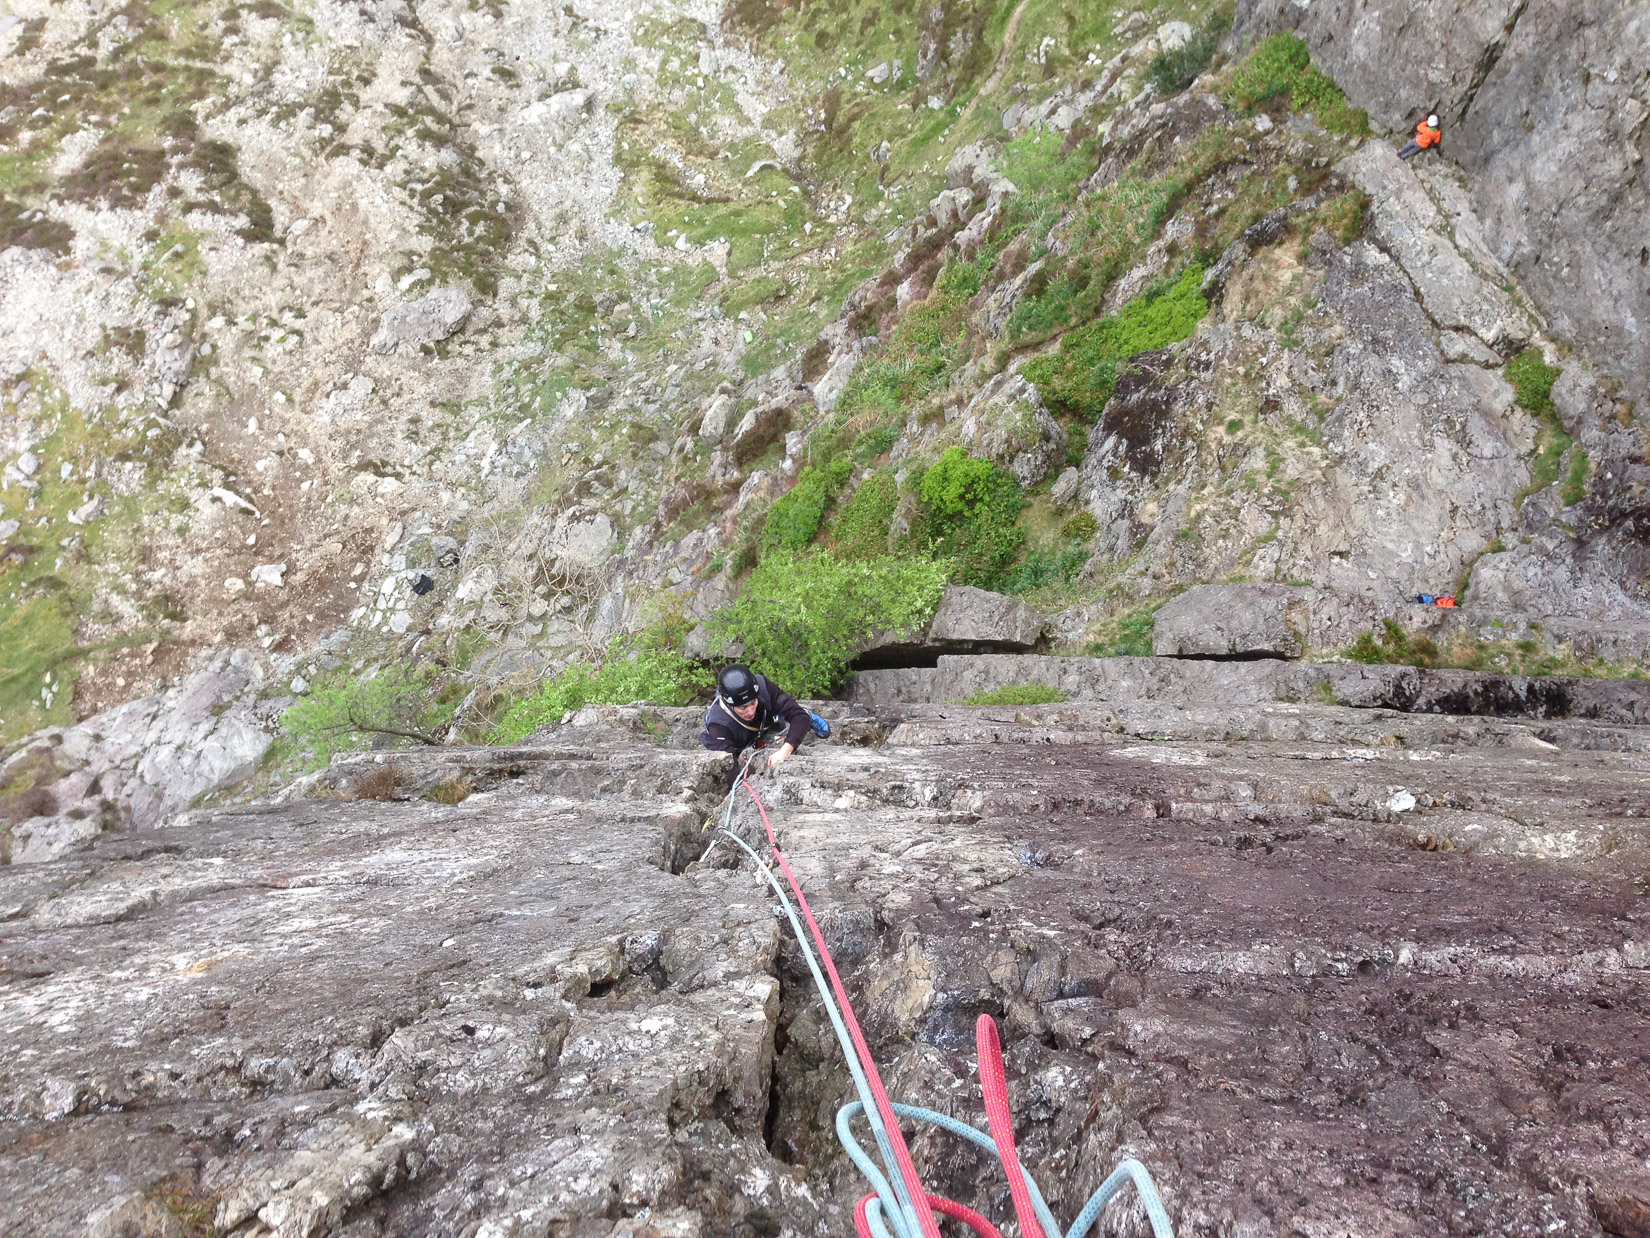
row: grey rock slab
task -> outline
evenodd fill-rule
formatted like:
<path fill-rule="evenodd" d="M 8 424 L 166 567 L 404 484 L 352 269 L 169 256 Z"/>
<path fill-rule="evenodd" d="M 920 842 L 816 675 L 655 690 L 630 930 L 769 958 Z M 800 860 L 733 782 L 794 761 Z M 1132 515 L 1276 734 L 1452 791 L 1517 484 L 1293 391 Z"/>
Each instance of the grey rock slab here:
<path fill-rule="evenodd" d="M 1199 585 L 1167 602 L 1154 615 L 1153 648 L 1154 656 L 1227 658 L 1260 656 L 1297 659 L 1306 650 L 1312 590 L 1295 587 L 1263 584 Z"/>
<path fill-rule="evenodd" d="M 1371 197 L 1372 236 L 1398 262 L 1414 284 L 1428 314 L 1439 327 L 1469 331 L 1490 348 L 1510 353 L 1528 341 L 1532 332 L 1529 318 L 1508 293 L 1484 279 L 1450 239 L 1446 219 L 1413 169 L 1399 159 L 1389 144 L 1372 139 L 1338 166 L 1345 176 Z"/>
<path fill-rule="evenodd" d="M 969 586 L 951 585 L 945 591 L 928 629 L 928 638 L 939 643 L 949 641 L 990 644 L 1030 649 L 1042 636 L 1047 621 L 1042 614 L 1018 599 Z"/>
<path fill-rule="evenodd" d="M 1464 1203 L 1434 1196 L 1439 1170 L 1479 1187 L 1514 1232 L 1551 1215 L 1547 1182 L 1506 1168 L 1551 1154 L 1578 1180 L 1619 1182 L 1611 1109 L 1549 1105 L 1553 1043 L 1565 1043 L 1568 1086 L 1646 1103 L 1637 1053 L 1650 945 L 1631 882 L 1650 854 L 1625 809 L 1644 795 L 1643 727 L 1635 755 L 1598 743 L 1603 728 L 1284 703 L 1231 708 L 1202 692 L 1192 708 L 1143 697 L 1105 704 L 980 709 L 923 705 L 838 721 L 861 741 L 808 743 L 762 791 L 894 1095 L 980 1121 L 970 1038 L 981 1007 L 996 1011 L 1006 1045 L 1024 1162 L 1067 1217 L 1120 1153 L 1082 1130 L 1119 1130 L 1156 1177 L 1180 1233 L 1206 1216 L 1248 1215 L 1301 1197 L 1380 1152 L 1395 1169 L 1339 1202 L 1355 1233 L 1390 1215 L 1441 1231 Z M 161 1191 L 187 1185 L 226 1229 L 321 1236 L 534 1232 L 670 1236 L 735 1232 L 753 1215 L 821 1233 L 849 1212 L 862 1189 L 833 1140 L 830 1117 L 849 1086 L 823 1012 L 764 881 L 729 845 L 701 859 L 728 758 L 676 747 L 697 711 L 593 707 L 531 747 L 387 753 L 408 778 L 391 802 L 338 798 L 377 761 L 351 757 L 282 803 L 195 814 L 169 831 L 165 851 L 119 837 L 50 864 L 0 870 L 0 1046 L 0 1225 L 54 1238 L 145 1224 Z M 971 1157 L 946 1173 L 946 1192 L 979 1208 L 1001 1199 L 994 1165 Z M 456 806 L 416 798 L 448 776 L 476 788 Z M 739 811 L 735 827 L 760 838 L 754 813 Z M 1401 990 L 1403 1018 L 1380 1014 Z M 1480 1138 L 1492 1118 L 1506 1144 Z"/>
<path fill-rule="evenodd" d="M 1643 173 L 1643 144 L 1650 104 L 1644 93 L 1642 67 L 1650 58 L 1650 17 L 1640 5 L 1613 0 L 1579 9 L 1561 0 L 1383 0 L 1356 8 L 1282 0 L 1243 0 L 1235 22 L 1239 34 L 1259 36 L 1272 29 L 1295 29 L 1305 38 L 1318 64 L 1390 135 L 1389 149 L 1410 132 L 1424 106 L 1435 106 L 1444 120 L 1443 158 L 1463 167 L 1488 248 L 1515 275 L 1553 331 L 1619 379 L 1641 390 L 1650 379 L 1650 309 L 1640 256 L 1645 244 L 1641 222 L 1650 212 L 1650 190 Z"/>
<path fill-rule="evenodd" d="M 1085 658 L 1016 654 L 942 654 L 932 671 L 870 670 L 858 673 L 849 698 L 857 705 L 880 708 L 954 702 L 1007 686 L 1041 684 L 1058 690 L 1074 703 L 1152 702 L 1171 709 L 1220 708 L 1235 718 L 1244 709 L 1318 701 L 1365 710 L 1512 718 L 1587 720 L 1614 726 L 1641 726 L 1650 720 L 1650 683 L 1641 680 L 1519 676 L 1423 669 L 1414 666 L 1158 657 Z"/>
<path fill-rule="evenodd" d="M 264 678 L 256 660 L 244 650 L 220 656 L 170 689 L 109 709 L 71 727 L 30 736 L 0 768 L 0 778 L 27 768 L 36 769 L 30 780 L 52 799 L 54 814 L 20 824 L 11 830 L 10 857 L 14 862 L 47 860 L 81 846 L 105 829 L 156 827 L 203 795 L 254 773 L 273 738 L 254 708 Z"/>
<path fill-rule="evenodd" d="M 1068 436 L 1048 412 L 1035 385 L 1017 372 L 1006 372 L 989 380 L 968 403 L 955 430 L 956 438 L 974 454 L 988 458 L 1013 471 L 1023 486 L 1033 486 L 1042 480 L 1063 460 Z"/>
<path fill-rule="evenodd" d="M 458 331 L 472 310 L 470 297 L 460 289 L 440 287 L 415 301 L 395 306 L 385 312 L 371 342 L 372 351 L 379 354 L 392 354 L 402 345 L 415 346 L 442 341 Z"/>

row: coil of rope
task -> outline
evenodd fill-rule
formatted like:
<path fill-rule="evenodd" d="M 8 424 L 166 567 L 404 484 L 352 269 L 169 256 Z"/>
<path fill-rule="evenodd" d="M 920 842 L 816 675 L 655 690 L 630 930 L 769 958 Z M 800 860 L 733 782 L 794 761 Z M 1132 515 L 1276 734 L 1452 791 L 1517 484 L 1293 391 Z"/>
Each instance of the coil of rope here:
<path fill-rule="evenodd" d="M 1172 1226 L 1150 1173 L 1137 1159 L 1124 1159 L 1091 1196 L 1069 1229 L 1061 1230 L 1034 1179 L 1022 1168 L 1016 1148 L 1004 1066 L 996 1024 L 983 1013 L 975 1024 L 978 1061 L 988 1133 L 940 1112 L 890 1101 L 822 933 L 797 878 L 780 847 L 765 805 L 749 779 L 750 766 L 760 747 L 750 747 L 729 792 L 717 834 L 728 838 L 751 858 L 781 902 L 839 1042 L 859 1098 L 840 1107 L 835 1128 L 842 1147 L 873 1188 L 858 1203 L 854 1214 L 857 1238 L 940 1238 L 936 1213 L 960 1221 L 981 1238 L 1002 1238 L 989 1220 L 968 1207 L 924 1190 L 897 1119 L 901 1117 L 948 1131 L 996 1157 L 1004 1171 L 1022 1238 L 1082 1238 L 1096 1225 L 1107 1205 L 1132 1183 L 1156 1238 L 1173 1238 Z M 731 827 L 739 789 L 747 791 L 761 818 L 772 857 L 786 881 Z M 853 1120 L 863 1115 L 871 1130 L 881 1164 L 862 1146 L 852 1131 Z"/>

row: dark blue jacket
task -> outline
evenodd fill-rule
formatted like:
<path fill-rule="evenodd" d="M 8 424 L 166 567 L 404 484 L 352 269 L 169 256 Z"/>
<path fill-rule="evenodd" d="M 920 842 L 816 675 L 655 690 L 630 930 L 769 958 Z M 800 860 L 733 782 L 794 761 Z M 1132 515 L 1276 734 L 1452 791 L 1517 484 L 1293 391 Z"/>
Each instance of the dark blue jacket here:
<path fill-rule="evenodd" d="M 786 693 L 760 675 L 756 675 L 758 710 L 751 722 L 745 723 L 735 716 L 718 695 L 706 711 L 703 729 L 699 737 L 702 746 L 709 750 L 739 753 L 752 744 L 763 734 L 783 724 L 787 729 L 785 740 L 796 750 L 812 728 L 808 712 Z"/>

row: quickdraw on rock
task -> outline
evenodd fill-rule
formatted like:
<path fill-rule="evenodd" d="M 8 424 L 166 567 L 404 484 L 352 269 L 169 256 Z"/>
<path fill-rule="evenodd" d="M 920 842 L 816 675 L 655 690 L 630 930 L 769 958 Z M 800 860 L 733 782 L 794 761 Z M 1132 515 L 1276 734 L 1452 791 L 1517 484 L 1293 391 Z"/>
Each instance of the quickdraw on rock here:
<path fill-rule="evenodd" d="M 836 1116 L 836 1132 L 845 1151 L 873 1187 L 855 1207 L 857 1238 L 939 1238 L 937 1213 L 961 1222 L 982 1238 L 1002 1238 L 989 1220 L 968 1207 L 924 1190 L 897 1120 L 901 1117 L 944 1129 L 995 1156 L 1004 1170 L 1022 1238 L 1083 1238 L 1098 1221 L 1108 1203 L 1132 1182 L 1145 1210 L 1155 1238 L 1173 1238 L 1172 1225 L 1148 1170 L 1136 1160 L 1124 1159 L 1093 1194 L 1068 1230 L 1061 1230 L 1036 1183 L 1018 1161 L 998 1030 L 990 1015 L 981 1015 L 976 1024 L 977 1054 L 989 1133 L 936 1111 L 890 1101 L 823 936 L 799 883 L 780 847 L 765 806 L 748 777 L 754 746 L 741 766 L 718 829 L 752 859 L 778 897 L 802 951 L 844 1055 L 859 1099 L 843 1105 Z M 784 879 L 784 885 L 763 858 L 730 827 L 740 787 L 750 795 L 762 820 L 773 859 Z M 874 1159 L 852 1132 L 853 1120 L 864 1115 L 879 1154 Z"/>

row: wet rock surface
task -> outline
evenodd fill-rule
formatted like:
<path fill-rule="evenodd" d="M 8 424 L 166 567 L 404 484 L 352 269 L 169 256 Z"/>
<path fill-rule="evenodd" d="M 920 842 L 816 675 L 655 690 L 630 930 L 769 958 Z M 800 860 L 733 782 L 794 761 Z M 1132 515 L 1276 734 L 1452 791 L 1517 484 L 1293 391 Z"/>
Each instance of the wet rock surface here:
<path fill-rule="evenodd" d="M 839 739 L 807 748 L 763 789 L 788 854 L 808 888 L 895 1096 L 979 1120 L 968 1028 L 982 1011 L 1002 1022 L 1024 1158 L 1067 1217 L 1124 1153 L 1152 1167 L 1181 1233 L 1626 1233 L 1649 1197 L 1650 1101 L 1642 1030 L 1650 1010 L 1646 730 L 1571 722 L 1526 724 L 1315 705 L 1182 708 L 1144 700 L 1130 714 L 1103 706 L 832 712 Z M 696 710 L 588 709 L 535 748 L 434 750 L 339 762 L 281 803 L 194 814 L 163 828 L 106 837 L 85 854 L 0 871 L 0 1040 L 10 1063 L 1 1092 L 0 1218 L 33 1234 L 156 1233 L 192 1214 L 237 1234 L 787 1234 L 847 1232 L 858 1187 L 827 1126 L 848 1085 L 819 1006 L 757 874 L 726 845 L 699 861 L 726 760 L 688 748 Z M 922 1135 L 915 1150 L 930 1184 L 1006 1220 L 1006 1194 L 975 1156 Z"/>

